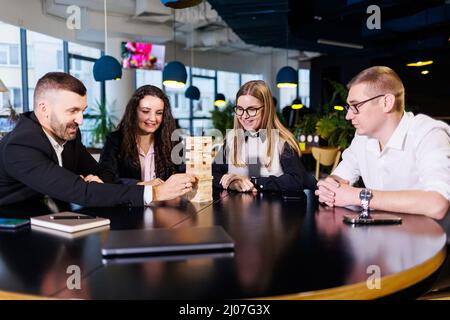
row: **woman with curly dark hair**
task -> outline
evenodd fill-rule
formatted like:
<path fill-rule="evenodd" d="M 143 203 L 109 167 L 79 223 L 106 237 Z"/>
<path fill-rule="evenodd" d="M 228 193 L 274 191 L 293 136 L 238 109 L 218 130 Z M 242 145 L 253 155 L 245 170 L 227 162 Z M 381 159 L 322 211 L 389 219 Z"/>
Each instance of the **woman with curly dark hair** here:
<path fill-rule="evenodd" d="M 171 153 L 173 146 L 171 135 L 175 128 L 175 121 L 171 113 L 169 100 L 163 91 L 157 87 L 150 85 L 144 85 L 137 89 L 129 101 L 122 119 L 118 126 L 118 130 L 108 135 L 100 158 L 100 165 L 112 172 L 125 184 L 134 184 L 159 185 L 178 170 L 171 160 Z"/>

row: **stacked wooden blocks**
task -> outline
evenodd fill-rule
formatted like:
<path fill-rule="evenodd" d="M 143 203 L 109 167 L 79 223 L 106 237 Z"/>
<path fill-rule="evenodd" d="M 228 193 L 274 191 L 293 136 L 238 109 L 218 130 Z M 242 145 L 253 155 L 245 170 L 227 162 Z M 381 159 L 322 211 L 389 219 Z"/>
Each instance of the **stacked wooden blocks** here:
<path fill-rule="evenodd" d="M 187 196 L 188 199 L 193 202 L 201 202 L 212 201 L 212 183 L 213 179 L 212 174 L 212 136 L 195 136 L 195 137 L 186 137 L 186 173 L 197 175 L 198 182 Z"/>

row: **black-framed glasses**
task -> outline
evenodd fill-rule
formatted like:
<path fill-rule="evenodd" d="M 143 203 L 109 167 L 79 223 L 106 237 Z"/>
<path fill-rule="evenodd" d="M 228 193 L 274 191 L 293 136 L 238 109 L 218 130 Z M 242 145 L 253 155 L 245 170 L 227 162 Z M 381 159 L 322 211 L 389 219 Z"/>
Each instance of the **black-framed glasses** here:
<path fill-rule="evenodd" d="M 246 112 L 248 117 L 254 117 L 256 116 L 258 112 L 263 106 L 259 107 L 260 108 L 250 107 L 245 109 L 241 107 L 237 106 L 236 105 L 233 109 L 234 113 L 238 116 L 243 116 Z"/>
<path fill-rule="evenodd" d="M 358 102 L 354 104 L 345 104 L 344 107 L 347 112 L 350 109 L 354 114 L 358 114 L 359 113 L 359 109 L 358 108 L 362 106 L 364 104 L 370 101 L 375 99 L 387 95 L 385 94 L 381 94 L 376 96 L 360 102 Z"/>

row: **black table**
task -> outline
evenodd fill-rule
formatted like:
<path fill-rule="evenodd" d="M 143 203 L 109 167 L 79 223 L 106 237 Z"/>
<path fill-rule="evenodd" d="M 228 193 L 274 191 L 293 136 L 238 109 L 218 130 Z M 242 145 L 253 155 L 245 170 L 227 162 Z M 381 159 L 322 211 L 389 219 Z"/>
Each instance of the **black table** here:
<path fill-rule="evenodd" d="M 100 247 L 108 237 L 109 229 L 72 238 L 28 227 L 15 232 L 0 231 L 0 297 L 15 297 L 14 294 L 62 298 L 103 299 L 214 299 L 235 298 L 332 299 L 376 298 L 395 293 L 418 283 L 435 272 L 444 261 L 446 253 L 446 234 L 434 220 L 421 216 L 398 214 L 404 219 L 401 225 L 355 227 L 342 223 L 342 216 L 349 211 L 343 208 L 328 209 L 318 205 L 311 193 L 305 199 L 296 201 L 283 201 L 280 196 L 271 194 L 239 194 L 215 190 L 213 203 L 195 204 L 182 200 L 157 205 L 151 208 L 69 208 L 74 211 L 106 217 L 111 220 L 110 230 L 130 229 L 175 228 L 221 225 L 235 241 L 235 251 L 185 257 L 154 256 L 122 261 L 103 261 Z M 38 204 L 27 204 L 0 208 L 0 217 L 27 217 L 50 213 L 47 208 Z M 80 266 L 82 278 L 80 291 L 67 289 L 68 269 L 71 265 Z M 373 280 L 379 270 L 382 282 Z"/>

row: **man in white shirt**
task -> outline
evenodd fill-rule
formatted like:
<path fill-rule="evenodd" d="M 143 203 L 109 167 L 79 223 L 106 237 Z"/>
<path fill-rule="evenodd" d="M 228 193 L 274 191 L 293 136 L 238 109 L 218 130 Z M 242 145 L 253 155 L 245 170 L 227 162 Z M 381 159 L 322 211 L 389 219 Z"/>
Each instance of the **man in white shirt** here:
<path fill-rule="evenodd" d="M 424 115 L 415 115 L 404 111 L 405 92 L 402 81 L 394 71 L 388 67 L 376 66 L 362 71 L 347 84 L 349 89 L 346 119 L 351 121 L 356 130 L 356 134 L 350 146 L 343 153 L 341 162 L 329 177 L 318 182 L 318 189 L 315 193 L 319 196 L 319 201 L 331 206 L 366 205 L 373 209 L 414 214 L 421 214 L 437 219 L 444 219 L 449 208 L 450 196 L 450 127 L 446 124 Z M 361 176 L 366 189 L 357 188 L 352 186 Z"/>

